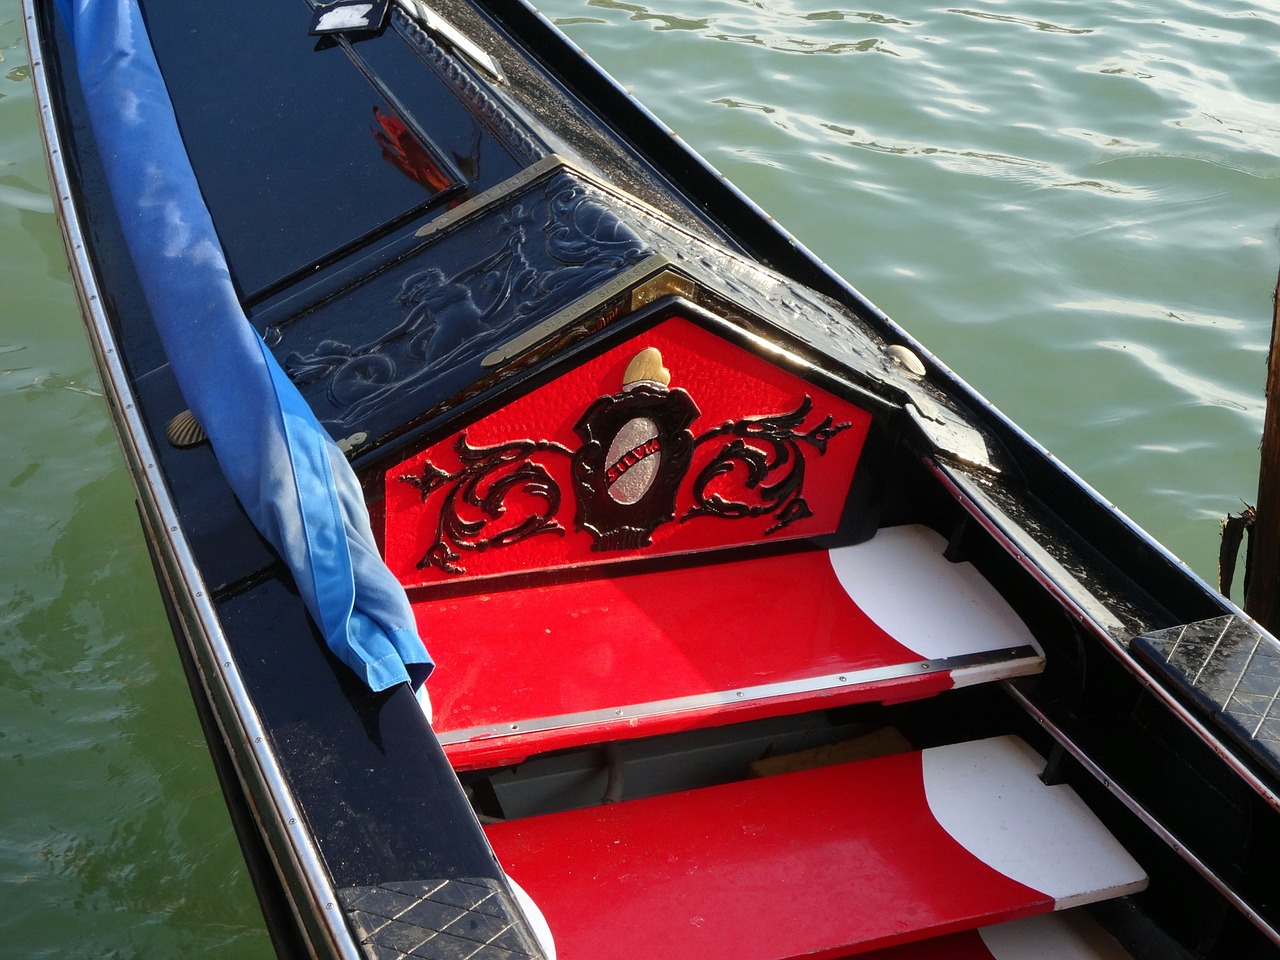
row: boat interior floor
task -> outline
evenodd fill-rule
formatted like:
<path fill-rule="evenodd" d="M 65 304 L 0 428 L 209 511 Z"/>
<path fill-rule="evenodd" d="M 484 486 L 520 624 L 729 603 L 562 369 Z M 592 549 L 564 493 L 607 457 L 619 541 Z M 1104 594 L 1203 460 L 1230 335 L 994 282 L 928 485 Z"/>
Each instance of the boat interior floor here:
<path fill-rule="evenodd" d="M 747 960 L 837 956 L 1125 895 L 1146 887 L 1146 874 L 1066 785 L 1046 786 L 1038 777 L 1044 761 L 1017 737 L 999 737 L 773 774 L 714 786 L 492 824 L 485 829 L 505 869 L 539 904 L 565 957 L 613 958 L 730 956 Z"/>
<path fill-rule="evenodd" d="M 994 682 L 1041 671 L 1044 656 L 1026 625 L 969 563 L 947 560 L 945 538 L 924 526 L 902 525 L 855 546 L 757 556 L 678 570 L 661 570 L 419 600 L 415 607 L 442 665 L 432 683 L 436 728 L 503 867 L 532 898 L 551 926 L 558 956 L 609 959 L 731 957 L 740 960 L 868 956 L 898 959 L 1056 956 L 1068 960 L 1115 960 L 1128 954 L 1075 908 L 1141 891 L 1147 875 L 1068 785 L 1042 780 L 1046 760 L 1011 729 L 1034 738 Z M 807 613 L 782 622 L 763 614 L 763 597 Z"/>

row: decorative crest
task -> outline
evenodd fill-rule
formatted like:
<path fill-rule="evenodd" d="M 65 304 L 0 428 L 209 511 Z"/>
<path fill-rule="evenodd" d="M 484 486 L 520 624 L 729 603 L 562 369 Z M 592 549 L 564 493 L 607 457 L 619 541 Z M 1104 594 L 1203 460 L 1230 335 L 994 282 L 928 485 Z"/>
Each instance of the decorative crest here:
<path fill-rule="evenodd" d="M 406 583 L 428 583 L 441 579 L 580 564 L 594 555 L 647 556 L 758 542 L 794 528 L 793 537 L 833 532 L 839 522 L 869 417 L 861 410 L 756 358 L 715 339 L 704 344 L 738 360 L 711 359 L 668 336 L 661 350 L 654 343 L 623 345 L 500 409 L 388 472 L 389 481 L 412 485 L 419 493 L 417 507 L 388 487 L 388 560 Z M 812 458 L 825 458 L 832 443 L 857 423 L 856 439 L 842 445 L 836 463 L 821 470 L 816 510 L 808 483 Z M 586 400 L 602 375 L 612 378 L 616 390 Z M 749 416 L 724 416 L 750 402 L 774 406 Z M 669 367 L 663 353 L 669 348 L 680 355 Z M 539 439 L 529 425 L 547 424 Z M 529 546 L 550 539 L 563 546 Z M 815 414 L 815 399 L 828 410 Z M 696 390 L 679 385 L 687 377 Z M 489 559 L 495 551 L 511 557 Z"/>

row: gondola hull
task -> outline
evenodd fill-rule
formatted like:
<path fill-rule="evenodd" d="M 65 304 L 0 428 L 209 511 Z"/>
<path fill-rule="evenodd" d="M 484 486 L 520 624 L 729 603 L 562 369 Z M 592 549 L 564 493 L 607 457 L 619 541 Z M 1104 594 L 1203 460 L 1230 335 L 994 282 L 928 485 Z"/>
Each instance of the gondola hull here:
<path fill-rule="evenodd" d="M 50 173 L 71 268 L 182 660 L 276 948 L 283 957 L 669 957 L 1022 956 L 1017 945 L 1055 938 L 1083 957 L 1273 957 L 1280 940 L 1271 864 L 1280 846 L 1277 643 L 1097 495 L 685 147 L 529 6 L 483 2 L 82 4 L 71 10 L 31 0 L 25 12 Z"/>

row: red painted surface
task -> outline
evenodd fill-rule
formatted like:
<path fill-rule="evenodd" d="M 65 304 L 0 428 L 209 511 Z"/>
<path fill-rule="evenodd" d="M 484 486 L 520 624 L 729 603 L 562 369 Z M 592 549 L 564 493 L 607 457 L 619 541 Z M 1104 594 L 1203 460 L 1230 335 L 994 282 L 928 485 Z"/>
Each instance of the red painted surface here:
<path fill-rule="evenodd" d="M 415 603 L 416 621 L 438 664 L 430 685 L 438 733 L 595 711 L 919 661 L 919 656 L 889 636 L 859 609 L 839 585 L 825 550 Z M 846 702 L 928 696 L 951 686 L 948 671 L 938 670 L 895 681 L 848 685 L 819 695 L 742 702 L 642 719 L 604 717 L 562 730 L 452 744 L 446 748 L 456 766 L 471 768 L 516 761 L 534 752 L 624 736 L 641 736 L 765 714 L 778 714 Z"/>
<path fill-rule="evenodd" d="M 932 817 L 924 795 L 919 754 L 913 753 L 493 825 L 484 827 L 504 868 L 530 893 L 548 919 L 561 960 L 763 960 L 832 958 L 1052 910 L 1052 899 L 991 869 L 957 844 Z"/>
<path fill-rule="evenodd" d="M 838 525 L 870 420 L 868 413 L 686 320 L 675 318 L 582 364 L 387 471 L 385 549 L 387 565 L 407 587 L 502 574 L 714 549 L 732 545 L 833 533 Z M 573 427 L 592 403 L 621 389 L 624 370 L 635 355 L 646 346 L 659 349 L 672 378 L 670 388 L 686 390 L 701 413 L 689 429 L 695 438 L 725 423 L 746 418 L 790 413 L 810 397 L 812 408 L 798 429 L 807 432 L 831 416 L 833 424 L 850 424 L 831 439 L 824 455 L 806 445 L 803 495 L 812 515 L 770 533 L 778 518 L 771 514 L 738 519 L 704 516 L 681 519 L 692 505 L 693 482 L 719 446 L 711 442 L 698 447 L 677 495 L 675 519 L 657 528 L 647 548 L 595 551 L 591 534 L 577 528 L 568 456 L 582 444 Z M 461 467 L 457 444 L 462 435 L 471 447 L 486 447 L 522 440 L 547 441 L 562 449 L 534 452 L 530 463 L 546 472 L 560 490 L 559 533 L 541 533 L 518 542 L 479 550 L 458 549 L 460 573 L 418 564 L 435 543 L 444 495 L 439 489 L 426 498 L 404 478 L 422 475 L 429 467 L 454 475 Z M 520 484 L 507 490 L 500 518 L 487 517 L 474 507 L 460 511 L 465 521 L 487 521 L 486 535 L 516 527 L 524 518 L 549 510 L 547 498 Z M 760 494 L 743 486 L 744 471 L 739 468 L 718 478 L 709 489 L 733 500 L 757 503 Z M 768 476 L 766 483 L 777 482 L 786 468 Z"/>

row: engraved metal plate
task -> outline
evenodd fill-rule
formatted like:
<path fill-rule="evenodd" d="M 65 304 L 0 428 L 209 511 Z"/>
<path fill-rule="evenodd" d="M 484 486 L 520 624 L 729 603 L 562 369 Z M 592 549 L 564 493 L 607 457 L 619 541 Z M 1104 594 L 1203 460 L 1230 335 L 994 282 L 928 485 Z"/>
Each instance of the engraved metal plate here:
<path fill-rule="evenodd" d="M 1199 702 L 1233 736 L 1273 770 L 1280 771 L 1280 643 L 1246 619 L 1230 615 L 1142 635 L 1133 639 L 1131 648 Z"/>
<path fill-rule="evenodd" d="M 490 878 L 392 882 L 374 886 L 343 888 L 338 896 L 369 960 L 513 960 L 541 958 L 542 954 L 520 923 L 520 912 L 498 882 Z"/>

